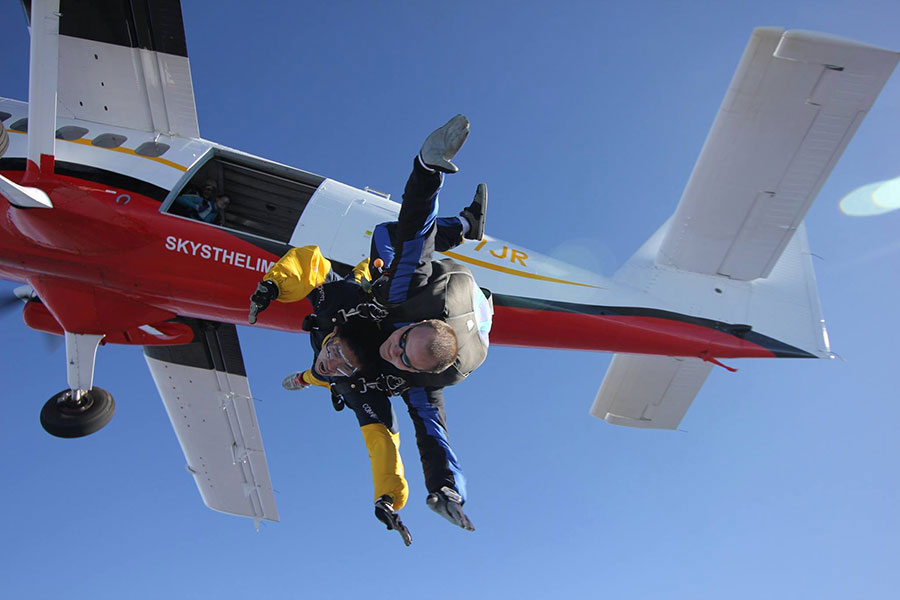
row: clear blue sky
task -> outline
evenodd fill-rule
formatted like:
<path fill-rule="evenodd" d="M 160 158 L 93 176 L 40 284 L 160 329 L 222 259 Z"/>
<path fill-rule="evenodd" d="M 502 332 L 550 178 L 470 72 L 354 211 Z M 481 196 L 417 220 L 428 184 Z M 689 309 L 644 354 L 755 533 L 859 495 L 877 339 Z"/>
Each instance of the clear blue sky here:
<path fill-rule="evenodd" d="M 865 218 L 841 214 L 839 199 L 859 186 L 900 176 L 900 75 L 895 73 L 814 204 L 806 220 L 833 349 L 843 360 L 732 360 L 739 373 L 715 369 L 677 432 L 642 431 L 611 426 L 587 414 L 611 355 L 494 347 L 484 367 L 447 395 L 450 432 L 469 480 L 468 511 L 478 529 L 472 534 L 453 527 L 429 511 L 407 416 L 399 415 L 412 496 L 403 515 L 415 538 L 410 549 L 371 516 L 371 479 L 361 435 L 351 414 L 334 412 L 324 392 L 283 393 L 280 378 L 311 359 L 306 337 L 239 328 L 282 521 L 255 532 L 250 522 L 204 508 L 139 348 L 108 346 L 99 350 L 95 382 L 116 395 L 117 416 L 103 432 L 77 441 L 46 436 L 37 419 L 43 402 L 65 386 L 64 351 L 50 353 L 14 312 L 0 317 L 0 382 L 7 393 L 0 428 L 2 468 L 0 596 L 12 598 L 414 598 L 895 598 L 900 585 L 900 490 L 896 345 L 900 212 Z M 442 196 L 445 213 L 462 207 L 482 179 L 491 187 L 487 233 L 610 275 L 672 213 L 753 27 L 767 25 L 818 30 L 900 50 L 897 1 L 777 1 L 744 2 L 359 2 L 186 2 L 184 20 L 203 137 L 358 186 L 400 193 L 410 162 L 424 135 L 459 111 L 471 117 L 472 133 Z M 27 32 L 18 2 L 7 1 L 0 47 L 0 96 L 27 98 Z"/>

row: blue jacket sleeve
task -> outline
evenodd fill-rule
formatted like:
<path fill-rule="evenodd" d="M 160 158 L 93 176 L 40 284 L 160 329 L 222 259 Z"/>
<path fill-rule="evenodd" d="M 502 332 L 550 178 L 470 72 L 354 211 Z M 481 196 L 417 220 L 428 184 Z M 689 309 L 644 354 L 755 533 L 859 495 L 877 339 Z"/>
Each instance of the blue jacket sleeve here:
<path fill-rule="evenodd" d="M 465 501 L 466 495 L 465 479 L 458 460 L 451 446 L 447 429 L 442 388 L 413 387 L 402 394 L 415 428 L 416 440 L 424 472 L 426 487 L 429 492 L 436 492 L 445 486 L 457 490 Z"/>

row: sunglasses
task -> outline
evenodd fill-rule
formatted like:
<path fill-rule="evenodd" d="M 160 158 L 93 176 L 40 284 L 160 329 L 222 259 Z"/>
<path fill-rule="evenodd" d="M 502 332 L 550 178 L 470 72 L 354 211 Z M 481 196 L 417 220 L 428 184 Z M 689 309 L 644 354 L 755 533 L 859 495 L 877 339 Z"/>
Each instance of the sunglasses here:
<path fill-rule="evenodd" d="M 400 358 L 403 365 L 414 371 L 421 371 L 413 366 L 406 352 L 407 339 L 410 332 L 421 325 L 421 323 L 405 329 L 404 334 L 401 334 L 399 341 L 399 346 L 402 352 Z"/>
<path fill-rule="evenodd" d="M 342 347 L 338 346 L 336 341 L 333 336 L 324 344 L 323 349 L 325 350 L 327 358 L 331 360 L 340 359 L 345 364 L 335 368 L 337 372 L 346 377 L 350 377 L 358 371 L 358 368 L 352 366 L 342 351 Z"/>

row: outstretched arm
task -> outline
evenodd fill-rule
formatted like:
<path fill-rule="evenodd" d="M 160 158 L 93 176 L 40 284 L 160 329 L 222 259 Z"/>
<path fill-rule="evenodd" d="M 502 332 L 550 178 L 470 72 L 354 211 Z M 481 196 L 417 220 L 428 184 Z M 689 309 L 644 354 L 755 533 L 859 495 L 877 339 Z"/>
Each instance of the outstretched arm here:
<path fill-rule="evenodd" d="M 334 277 L 330 261 L 323 256 L 318 246 L 311 245 L 291 249 L 269 269 L 250 298 L 251 306 L 247 321 L 251 324 L 256 323 L 258 313 L 266 309 L 273 299 L 282 302 L 296 302 L 306 297 L 311 291 Z"/>
<path fill-rule="evenodd" d="M 388 397 L 371 389 L 364 395 L 352 393 L 342 395 L 345 404 L 353 410 L 357 418 L 367 448 L 371 466 L 375 501 L 385 494 L 391 497 L 394 510 L 400 510 L 405 504 L 408 498 L 408 484 L 405 478 L 403 465 L 399 452 L 400 441 L 395 415 Z"/>
<path fill-rule="evenodd" d="M 295 302 L 303 299 L 316 287 L 324 283 L 328 278 L 331 268 L 331 262 L 323 256 L 318 246 L 304 246 L 291 249 L 278 261 L 272 266 L 263 278 L 264 281 L 272 281 L 277 287 L 279 292 L 276 299 L 281 302 Z"/>
<path fill-rule="evenodd" d="M 449 435 L 447 431 L 442 388 L 425 388 L 419 387 L 410 389 L 402 394 L 415 428 L 417 444 L 423 468 L 427 490 L 432 493 L 440 491 L 444 487 L 449 487 L 458 492 L 464 503 L 466 495 L 465 479 L 458 460 L 450 444 Z"/>

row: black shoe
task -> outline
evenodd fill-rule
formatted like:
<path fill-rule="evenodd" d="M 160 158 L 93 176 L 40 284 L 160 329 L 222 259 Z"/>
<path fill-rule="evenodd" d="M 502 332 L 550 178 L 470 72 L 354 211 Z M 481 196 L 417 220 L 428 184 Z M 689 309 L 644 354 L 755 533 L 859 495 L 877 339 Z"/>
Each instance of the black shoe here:
<path fill-rule="evenodd" d="M 487 187 L 485 183 L 481 183 L 477 186 L 473 202 L 466 208 L 460 212 L 460 216 L 464 218 L 469 224 L 469 229 L 463 237 L 472 240 L 479 241 L 483 238 L 488 197 Z"/>
<path fill-rule="evenodd" d="M 464 115 L 458 114 L 444 125 L 433 132 L 427 137 L 422 146 L 419 153 L 420 160 L 428 167 L 446 173 L 458 173 L 458 167 L 450 161 L 465 142 L 469 132 L 469 121 Z"/>
<path fill-rule="evenodd" d="M 375 515 L 378 520 L 385 524 L 388 530 L 396 530 L 401 536 L 405 545 L 410 546 L 412 541 L 410 532 L 400 519 L 398 514 L 393 509 L 392 500 L 390 496 L 384 495 L 375 502 Z"/>
<path fill-rule="evenodd" d="M 462 509 L 462 499 L 458 492 L 449 487 L 445 486 L 439 491 L 428 495 L 426 502 L 429 507 L 443 517 L 452 523 L 468 531 L 475 531 L 474 526 L 470 519 L 466 516 Z"/>

